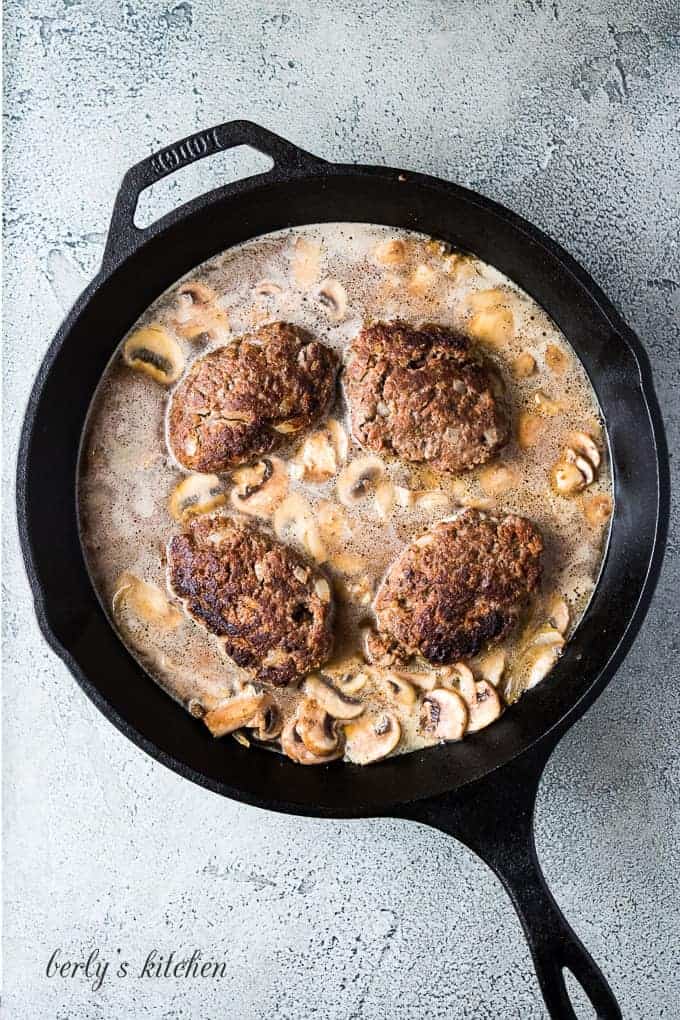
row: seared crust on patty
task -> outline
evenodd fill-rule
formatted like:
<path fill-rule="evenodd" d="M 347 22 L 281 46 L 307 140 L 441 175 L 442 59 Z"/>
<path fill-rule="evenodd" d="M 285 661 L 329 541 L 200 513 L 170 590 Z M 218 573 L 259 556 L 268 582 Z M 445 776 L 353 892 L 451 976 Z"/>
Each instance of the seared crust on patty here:
<path fill-rule="evenodd" d="M 441 522 L 406 548 L 390 569 L 378 592 L 375 604 L 379 632 L 372 650 L 405 658 L 417 653 L 434 664 L 452 664 L 459 660 L 475 656 L 485 645 L 504 639 L 517 622 L 530 594 L 536 590 L 540 579 L 543 544 L 539 531 L 530 520 L 512 514 L 495 521 L 472 509 L 468 509 L 450 521 Z"/>
<path fill-rule="evenodd" d="M 488 461 L 509 439 L 509 425 L 505 408 L 495 392 L 491 372 L 480 356 L 472 354 L 468 338 L 451 329 L 429 323 L 415 328 L 400 320 L 375 323 L 362 329 L 350 346 L 348 363 L 344 375 L 344 385 L 351 411 L 353 435 L 361 445 L 377 452 L 390 454 L 412 463 L 424 463 L 445 472 L 457 472 L 469 469 Z"/>
<path fill-rule="evenodd" d="M 173 393 L 168 420 L 168 440 L 174 456 L 186 469 L 206 473 L 222 472 L 271 452 L 285 440 L 286 435 L 306 429 L 322 416 L 333 395 L 337 361 L 335 353 L 300 328 L 281 322 L 267 325 L 197 359 Z"/>
<path fill-rule="evenodd" d="M 194 518 L 185 532 L 174 536 L 168 546 L 169 584 L 191 616 L 222 640 L 227 654 L 257 680 L 281 686 L 322 665 L 331 655 L 333 643 L 333 604 L 329 583 L 323 575 L 294 551 L 248 523 L 223 515 Z"/>

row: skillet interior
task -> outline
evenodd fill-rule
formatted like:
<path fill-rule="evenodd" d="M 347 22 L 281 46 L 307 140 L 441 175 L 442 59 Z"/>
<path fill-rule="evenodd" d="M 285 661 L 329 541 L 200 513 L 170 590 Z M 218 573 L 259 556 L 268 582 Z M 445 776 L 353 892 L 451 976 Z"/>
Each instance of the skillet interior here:
<path fill-rule="evenodd" d="M 651 594 L 649 583 L 663 535 L 663 480 L 654 407 L 650 413 L 632 338 L 588 278 L 560 249 L 519 218 L 458 187 L 429 178 L 377 168 L 321 165 L 313 174 L 296 173 L 284 180 L 255 179 L 219 190 L 168 216 L 151 231 L 148 241 L 108 275 L 103 272 L 80 299 L 58 335 L 38 378 L 24 426 L 18 476 L 19 517 L 23 544 L 42 630 L 92 699 L 119 728 L 164 764 L 220 793 L 273 809 L 320 815 L 350 816 L 385 814 L 398 805 L 457 789 L 517 756 L 550 730 L 566 728 L 601 690 L 628 647 Z M 293 225 L 340 220 L 381 223 L 430 233 L 471 250 L 514 280 L 549 312 L 581 358 L 603 410 L 609 439 L 616 505 L 609 546 L 598 585 L 588 609 L 553 673 L 491 726 L 459 743 L 401 757 L 364 769 L 346 764 L 305 769 L 276 754 L 243 749 L 233 741 L 214 741 L 203 727 L 165 695 L 127 652 L 106 619 L 88 577 L 79 540 L 75 501 L 77 455 L 84 421 L 94 390 L 118 341 L 152 300 L 189 269 L 225 248 L 259 234 Z"/>

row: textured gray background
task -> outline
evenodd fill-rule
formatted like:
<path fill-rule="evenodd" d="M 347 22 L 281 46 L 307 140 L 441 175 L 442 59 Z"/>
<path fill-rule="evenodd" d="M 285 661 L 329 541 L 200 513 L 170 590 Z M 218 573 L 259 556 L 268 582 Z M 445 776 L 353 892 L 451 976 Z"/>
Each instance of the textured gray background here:
<path fill-rule="evenodd" d="M 407 166 L 458 180 L 510 205 L 561 241 L 608 291 L 649 349 L 673 449 L 679 444 L 679 40 L 677 0 L 573 3 L 542 0 L 447 3 L 442 0 L 324 0 L 294 3 L 14 0 L 5 4 L 6 145 L 5 418 L 4 638 L 5 1008 L 9 1020 L 167 1018 L 472 1018 L 476 1020 L 537 1020 L 545 1016 L 518 923 L 498 882 L 471 854 L 440 835 L 402 822 L 325 823 L 271 815 L 221 800 L 165 771 L 125 740 L 95 710 L 39 636 L 17 548 L 11 492 L 18 430 L 31 382 L 54 330 L 100 259 L 110 210 L 122 172 L 143 155 L 198 128 L 236 116 L 251 117 L 325 157 Z M 678 598 L 680 567 L 677 502 L 669 551 L 656 601 L 627 663 L 587 717 L 564 739 L 546 771 L 538 806 L 538 851 L 557 899 L 610 978 L 628 1019 L 677 1018 L 680 1013 L 678 793 Z M 231 962 L 223 982 L 108 980 L 101 991 L 43 976 L 46 959 L 57 945 L 78 958 L 95 946 L 115 961 L 118 948 L 138 965 L 147 950 L 196 947 Z M 172 180 L 166 204 L 257 165 L 256 159 L 230 157 L 191 172 L 192 181 Z M 156 195 L 146 213 L 162 208 Z"/>

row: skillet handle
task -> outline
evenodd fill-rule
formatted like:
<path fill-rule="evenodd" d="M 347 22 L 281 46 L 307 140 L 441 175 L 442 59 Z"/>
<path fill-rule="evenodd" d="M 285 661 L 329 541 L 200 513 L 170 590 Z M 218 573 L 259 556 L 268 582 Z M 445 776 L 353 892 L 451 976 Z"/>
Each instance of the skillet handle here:
<path fill-rule="evenodd" d="M 570 970 L 588 997 L 599 1020 L 621 1020 L 621 1011 L 604 976 L 561 912 L 547 886 L 537 858 L 533 830 L 534 807 L 541 775 L 555 744 L 550 744 L 512 762 L 450 798 L 441 798 L 414 805 L 407 817 L 429 824 L 460 840 L 481 857 L 494 871 L 508 892 L 522 924 L 546 1006 L 552 1020 L 578 1020 L 565 983 L 564 968 Z"/>
<path fill-rule="evenodd" d="M 271 158 L 274 164 L 273 168 L 260 175 L 262 179 L 283 177 L 322 165 L 327 162 L 309 153 L 263 127 L 247 120 L 234 120 L 197 132 L 151 155 L 130 168 L 125 175 L 115 201 L 102 263 L 103 272 L 108 272 L 135 250 L 153 233 L 153 225 L 143 229 L 135 226 L 134 217 L 140 195 L 145 189 L 166 176 L 207 156 L 245 145 Z"/>

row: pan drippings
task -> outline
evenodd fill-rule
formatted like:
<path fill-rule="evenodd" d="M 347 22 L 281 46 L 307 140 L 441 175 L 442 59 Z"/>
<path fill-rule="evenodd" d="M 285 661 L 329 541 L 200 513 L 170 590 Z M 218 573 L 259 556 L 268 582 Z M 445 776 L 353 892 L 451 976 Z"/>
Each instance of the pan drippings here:
<path fill-rule="evenodd" d="M 557 327 L 534 301 L 489 265 L 418 234 L 371 225 L 342 223 L 292 229 L 257 238 L 205 263 L 160 297 L 125 336 L 103 377 L 89 413 L 79 472 L 79 503 L 83 544 L 92 580 L 118 634 L 156 682 L 219 736 L 232 733 L 242 742 L 261 742 L 307 764 L 343 756 L 361 764 L 459 737 L 486 724 L 550 671 L 587 605 L 597 578 L 613 502 L 606 444 L 597 401 L 581 364 Z M 415 325 L 437 323 L 466 333 L 504 381 L 513 437 L 492 460 L 455 476 L 380 455 L 355 444 L 340 381 L 333 406 L 319 423 L 299 433 L 281 423 L 282 445 L 268 456 L 215 475 L 187 472 L 171 455 L 167 441 L 168 397 L 195 359 L 264 324 L 282 321 L 304 329 L 346 359 L 346 348 L 367 321 L 396 319 Z M 467 506 L 496 518 L 515 513 L 531 519 L 544 537 L 543 576 L 540 589 L 511 635 L 465 663 L 437 668 L 416 657 L 407 662 L 370 665 L 365 659 L 366 639 L 375 624 L 373 599 L 389 567 L 410 542 Z M 328 582 L 336 604 L 334 657 L 321 670 L 284 689 L 257 683 L 227 657 L 220 642 L 190 616 L 168 586 L 167 542 L 199 514 L 237 516 L 296 549 Z"/>

